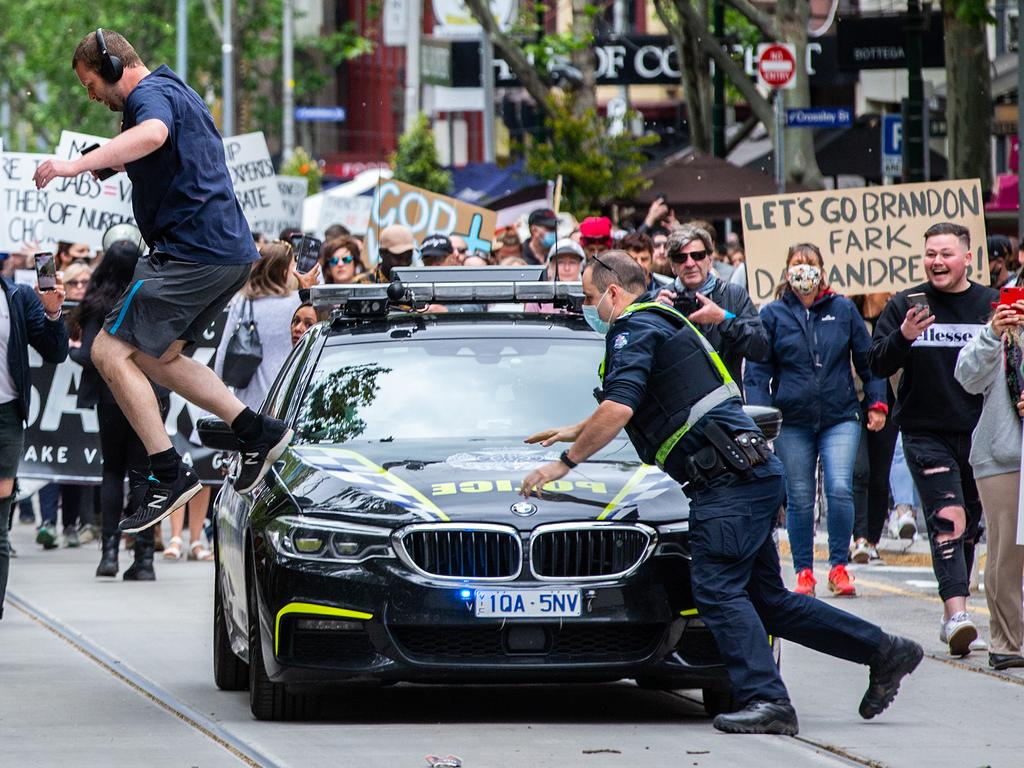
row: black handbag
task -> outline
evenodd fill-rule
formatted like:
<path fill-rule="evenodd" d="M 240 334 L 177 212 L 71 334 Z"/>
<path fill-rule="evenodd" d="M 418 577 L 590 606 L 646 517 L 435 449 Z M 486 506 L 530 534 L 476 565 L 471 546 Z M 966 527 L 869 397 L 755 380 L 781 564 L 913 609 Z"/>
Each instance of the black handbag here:
<path fill-rule="evenodd" d="M 225 384 L 238 388 L 247 387 L 263 359 L 263 348 L 253 314 L 253 300 L 248 298 L 248 320 L 244 316 L 239 321 L 228 342 L 224 358 L 222 378 Z"/>

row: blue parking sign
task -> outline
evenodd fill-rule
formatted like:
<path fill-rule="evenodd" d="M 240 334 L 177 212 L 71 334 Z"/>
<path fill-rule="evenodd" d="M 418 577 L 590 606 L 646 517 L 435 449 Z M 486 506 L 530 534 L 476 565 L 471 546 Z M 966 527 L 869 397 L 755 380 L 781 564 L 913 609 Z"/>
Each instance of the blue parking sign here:
<path fill-rule="evenodd" d="M 898 114 L 884 114 L 882 118 L 881 130 L 882 156 L 882 176 L 902 176 L 903 170 L 903 125 L 902 116 Z"/>

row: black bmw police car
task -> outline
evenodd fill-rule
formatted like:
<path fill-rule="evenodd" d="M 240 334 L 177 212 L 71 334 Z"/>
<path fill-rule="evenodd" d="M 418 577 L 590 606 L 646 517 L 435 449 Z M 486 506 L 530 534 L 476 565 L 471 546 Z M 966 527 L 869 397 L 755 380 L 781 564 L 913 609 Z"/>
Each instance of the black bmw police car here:
<path fill-rule="evenodd" d="M 287 719 L 309 715 L 320 689 L 348 682 L 594 682 L 632 678 L 643 686 L 702 689 L 710 713 L 730 707 L 729 685 L 712 638 L 695 610 L 690 589 L 687 498 L 667 475 L 640 462 L 624 436 L 534 499 L 517 495 L 519 481 L 532 467 L 556 458 L 561 448 L 526 446 L 523 437 L 546 427 L 580 421 L 594 408 L 586 393 L 594 386 L 604 345 L 577 313 L 522 313 L 522 302 L 572 303 L 580 285 L 540 283 L 529 269 L 506 274 L 493 267 L 482 274 L 463 268 L 453 284 L 428 272 L 404 274 L 405 287 L 371 286 L 326 286 L 314 289 L 315 300 L 339 306 L 332 320 L 313 327 L 296 346 L 263 405 L 263 412 L 287 421 L 296 431 L 292 445 L 251 493 L 239 495 L 228 478 L 215 503 L 216 559 L 214 663 L 216 685 L 227 690 L 249 689 L 252 712 L 258 719 Z M 205 445 L 232 449 L 231 431 L 217 419 L 205 419 L 198 429 Z M 778 431 L 778 411 L 751 408 L 770 438 Z M 469 312 L 417 312 L 437 302 Z"/>

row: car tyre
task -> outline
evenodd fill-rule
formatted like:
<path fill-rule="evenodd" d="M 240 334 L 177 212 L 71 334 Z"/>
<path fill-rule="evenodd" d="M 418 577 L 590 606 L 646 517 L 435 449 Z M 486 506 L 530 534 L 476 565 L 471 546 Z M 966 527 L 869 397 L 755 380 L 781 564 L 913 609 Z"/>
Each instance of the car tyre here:
<path fill-rule="evenodd" d="M 221 594 L 219 565 L 215 565 L 213 644 L 213 663 L 215 683 L 220 690 L 229 691 L 247 690 L 249 679 L 249 666 L 235 654 L 231 646 L 225 618 L 225 613 Z"/>
<path fill-rule="evenodd" d="M 311 717 L 315 711 L 315 700 L 311 695 L 290 693 L 284 685 L 270 680 L 265 667 L 259 625 L 259 612 L 255 585 L 250 573 L 248 616 L 249 668 L 249 680 L 250 708 L 256 719 L 264 721 L 290 721 Z"/>
<path fill-rule="evenodd" d="M 704 688 L 702 691 L 703 703 L 706 713 L 711 716 L 737 711 L 738 708 L 732 694 L 731 689 L 724 690 Z"/>

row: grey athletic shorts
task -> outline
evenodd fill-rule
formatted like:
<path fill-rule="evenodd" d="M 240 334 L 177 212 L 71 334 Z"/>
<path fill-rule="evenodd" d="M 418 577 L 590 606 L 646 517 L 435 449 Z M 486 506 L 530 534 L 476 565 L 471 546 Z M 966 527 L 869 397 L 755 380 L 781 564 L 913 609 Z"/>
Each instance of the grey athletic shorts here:
<path fill-rule="evenodd" d="M 112 335 L 151 357 L 160 357 L 175 340 L 186 340 L 186 347 L 194 344 L 248 279 L 252 265 L 214 265 L 171 259 L 162 254 L 153 254 L 139 259 L 129 287 L 105 319 L 104 328 Z"/>

